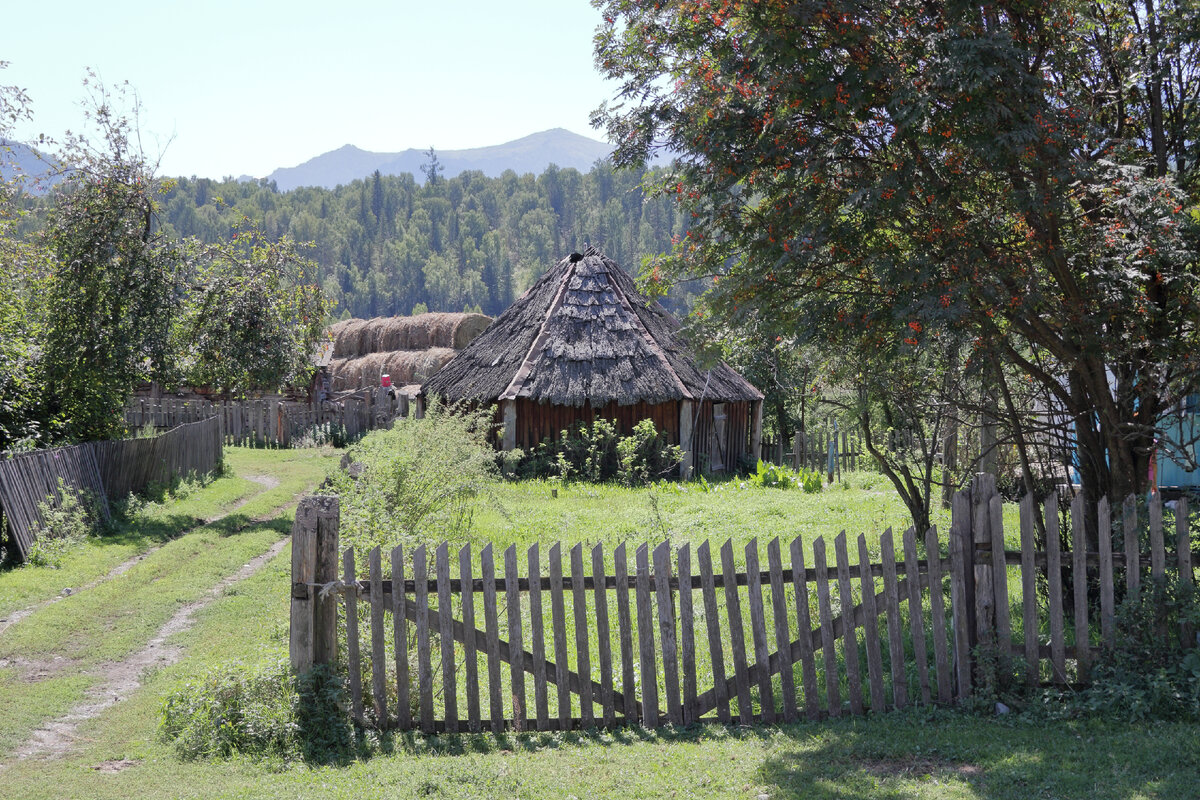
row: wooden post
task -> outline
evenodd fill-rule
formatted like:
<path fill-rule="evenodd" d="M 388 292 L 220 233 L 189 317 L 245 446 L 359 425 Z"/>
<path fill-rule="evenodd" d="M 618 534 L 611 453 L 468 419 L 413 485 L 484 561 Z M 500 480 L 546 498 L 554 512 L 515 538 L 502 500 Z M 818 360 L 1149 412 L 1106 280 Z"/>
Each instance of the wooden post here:
<path fill-rule="evenodd" d="M 308 496 L 300 501 L 293 526 L 292 585 L 290 652 L 292 670 L 298 674 L 311 669 L 314 665 L 332 663 L 337 653 L 336 639 L 337 597 L 331 594 L 322 599 L 317 586 L 338 580 L 338 564 L 339 499 L 335 496 Z"/>
<path fill-rule="evenodd" d="M 973 548 L 970 492 L 961 491 L 955 494 L 952 503 L 952 520 L 949 541 L 952 577 L 951 582 L 951 599 L 953 630 L 953 649 L 957 681 L 957 697 L 960 702 L 970 696 L 972 668 L 971 650 L 974 645 L 974 574 L 969 562 Z"/>
<path fill-rule="evenodd" d="M 694 401 L 684 399 L 680 402 L 679 423 L 679 444 L 683 452 L 683 458 L 679 467 L 679 478 L 687 479 L 691 477 L 695 464 L 693 442 L 693 429 Z"/>
<path fill-rule="evenodd" d="M 516 435 L 517 421 L 516 404 L 515 400 L 505 400 L 501 402 L 503 418 L 502 447 L 504 451 L 512 451 L 516 446 Z"/>
<path fill-rule="evenodd" d="M 751 438 L 751 458 L 756 463 L 761 459 L 763 404 L 763 400 L 756 400 L 752 402 L 752 414 L 753 418 Z"/>

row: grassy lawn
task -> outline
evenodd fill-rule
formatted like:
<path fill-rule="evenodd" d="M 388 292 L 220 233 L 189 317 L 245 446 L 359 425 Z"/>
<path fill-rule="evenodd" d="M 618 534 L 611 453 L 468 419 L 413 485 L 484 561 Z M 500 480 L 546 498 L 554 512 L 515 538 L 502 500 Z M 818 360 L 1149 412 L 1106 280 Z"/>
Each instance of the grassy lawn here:
<path fill-rule="evenodd" d="M 1054 722 L 926 710 L 787 726 L 733 729 L 710 726 L 652 732 L 631 729 L 595 734 L 409 735 L 363 740 L 360 757 L 349 764 L 327 766 L 243 760 L 184 762 L 156 734 L 160 703 L 172 689 L 234 659 L 247 664 L 286 658 L 290 551 L 286 547 L 274 560 L 198 613 L 195 626 L 169 640 L 185 652 L 181 661 L 150 672 L 134 695 L 81 726 L 76 749 L 63 758 L 13 761 L 0 754 L 0 794 L 7 798 L 112 797 L 283 798 L 466 797 L 781 798 L 1200 798 L 1200 726 L 1188 724 L 1130 724 L 1094 721 Z M 15 668 L 1 673 L 0 752 L 8 753 L 30 729 L 70 707 L 86 691 L 93 668 L 138 646 L 178 607 L 287 534 L 291 510 L 265 522 L 252 523 L 318 480 L 333 458 L 318 451 L 261 451 L 227 450 L 235 476 L 272 475 L 281 481 L 226 519 L 169 541 L 107 588 L 100 586 L 44 608 L 0 635 L 0 658 L 50 661 L 61 655 L 72 665 L 37 680 Z M 817 496 L 791 492 L 637 490 L 573 485 L 551 498 L 547 483 L 505 484 L 476 516 L 473 540 L 495 543 L 656 541 L 669 534 L 673 542 L 803 536 L 866 533 L 873 543 L 884 526 L 905 527 L 906 513 L 880 478 L 862 475 Z M 219 480 L 156 512 L 170 516 L 175 506 L 193 502 L 192 519 L 214 515 L 200 508 L 232 504 Z M 0 573 L 0 592 L 23 573 Z M 92 564 L 94 575 L 110 569 Z"/>

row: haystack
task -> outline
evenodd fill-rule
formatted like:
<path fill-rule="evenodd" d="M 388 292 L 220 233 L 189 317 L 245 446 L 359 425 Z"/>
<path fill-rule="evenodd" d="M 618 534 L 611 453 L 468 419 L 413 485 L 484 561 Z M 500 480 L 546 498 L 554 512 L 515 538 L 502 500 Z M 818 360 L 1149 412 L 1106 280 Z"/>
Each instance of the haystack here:
<path fill-rule="evenodd" d="M 432 377 L 456 355 L 456 350 L 438 347 L 425 350 L 404 350 L 371 353 L 355 358 L 335 359 L 330 366 L 337 388 L 347 388 L 379 385 L 381 374 L 388 374 L 394 386 L 422 382 Z"/>
<path fill-rule="evenodd" d="M 336 323 L 330 327 L 329 334 L 335 343 L 334 357 L 338 359 L 355 358 L 374 353 L 397 351 L 416 351 L 434 348 L 463 349 L 490 324 L 491 318 L 481 314 L 461 313 L 427 313 L 409 317 L 380 317 L 367 320 L 351 319 Z"/>

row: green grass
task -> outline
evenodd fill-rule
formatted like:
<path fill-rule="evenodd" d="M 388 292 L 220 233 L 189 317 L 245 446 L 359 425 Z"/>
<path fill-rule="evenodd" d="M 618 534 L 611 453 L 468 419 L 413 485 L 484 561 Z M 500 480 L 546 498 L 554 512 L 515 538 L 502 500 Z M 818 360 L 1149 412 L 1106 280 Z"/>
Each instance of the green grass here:
<path fill-rule="evenodd" d="M 246 761 L 183 762 L 156 734 L 159 704 L 173 688 L 233 659 L 248 663 L 286 655 L 290 556 L 289 549 L 198 614 L 194 627 L 173 639 L 187 654 L 179 663 L 150 673 L 140 691 L 82 727 L 79 748 L 64 759 L 8 763 L 0 774 L 4 797 L 333 798 L 415 797 L 628 798 L 888 798 L 1200 798 L 1200 726 L 1185 724 L 1127 724 L 1101 721 L 1051 722 L 926 710 L 785 726 L 731 729 L 711 725 L 651 732 L 634 729 L 605 733 L 474 735 L 430 737 L 414 734 L 362 741 L 361 756 L 348 764 L 328 766 Z M 674 542 L 781 537 L 868 533 L 907 524 L 903 510 L 881 482 L 876 489 L 831 490 L 816 497 L 793 492 L 725 492 L 696 496 L 659 490 L 657 514 L 647 491 L 575 485 L 551 500 L 547 484 L 508 484 L 498 488 L 496 503 L 478 514 L 473 539 L 507 543 L 656 541 L 664 525 Z M 67 599 L 26 619 L 0 637 L 0 646 L 13 655 L 48 655 L 63 647 L 85 663 L 116 656 L 137 642 L 105 627 L 104 618 L 135 607 L 134 615 L 163 613 L 144 606 L 156 586 L 170 581 L 169 608 L 253 551 L 260 552 L 285 531 L 286 514 L 276 523 L 195 531 L 156 552 L 144 570 L 130 571 L 130 591 L 122 598 L 96 593 L 96 610 Z M 19 685 L 0 670 L 5 702 L 0 728 L 29 730 L 66 696 L 83 693 L 82 672 Z M 237 474 L 291 474 L 314 482 L 329 461 L 303 452 L 234 450 L 229 457 Z M 238 515 L 264 513 L 286 501 L 283 483 L 274 497 L 257 498 Z M 128 767 L 112 774 L 95 767 L 127 759 Z M 159 553 L 178 566 L 164 571 Z M 20 631 L 35 624 L 40 635 Z"/>

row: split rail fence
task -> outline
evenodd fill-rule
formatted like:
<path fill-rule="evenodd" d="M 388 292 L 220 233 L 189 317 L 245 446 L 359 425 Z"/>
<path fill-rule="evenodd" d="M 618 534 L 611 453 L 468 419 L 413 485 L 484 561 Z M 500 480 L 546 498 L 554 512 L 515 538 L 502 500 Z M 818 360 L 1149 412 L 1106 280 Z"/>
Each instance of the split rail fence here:
<path fill-rule="evenodd" d="M 94 442 L 31 452 L 0 460 L 0 508 L 8 525 L 9 537 L 23 561 L 45 524 L 42 506 L 48 502 L 57 508 L 63 501 L 62 491 L 85 492 L 96 500 L 99 513 L 104 521 L 110 520 L 109 498 L 121 498 L 155 483 L 167 484 L 175 477 L 191 473 L 202 475 L 214 471 L 223 459 L 220 419 L 209 419 L 180 425 L 154 437 Z"/>
<path fill-rule="evenodd" d="M 1114 565 L 1126 566 L 1125 585 L 1135 591 L 1143 573 L 1136 529 L 1120 557 L 1102 544 L 1098 553 L 1060 551 L 1053 523 L 1045 552 L 1033 550 L 1033 504 L 1024 504 L 1019 550 L 1007 551 L 995 481 L 985 477 L 955 497 L 954 518 L 947 543 L 932 528 L 921 538 L 911 528 L 897 541 L 889 529 L 873 544 L 860 534 L 854 554 L 847 536 L 767 543 L 764 570 L 761 546 L 753 538 L 744 547 L 699 545 L 581 546 L 504 550 L 438 547 L 368 552 L 363 566 L 353 549 L 338 553 L 338 505 L 335 497 L 305 498 L 293 529 L 291 660 L 297 673 L 338 660 L 340 630 L 354 718 L 361 724 L 423 731 L 556 730 L 593 726 L 685 724 L 700 721 L 747 724 L 883 711 L 915 704 L 946 704 L 969 697 L 987 668 L 972 659 L 987 646 L 1024 658 L 1028 681 L 1082 683 L 1099 648 L 1113 645 Z M 1149 577 L 1163 579 L 1166 564 L 1161 513 L 1151 509 Z M 1101 587 L 1099 629 L 1088 615 L 1087 579 L 1093 565 Z M 1190 580 L 1194 561 L 1179 524 L 1178 573 Z M 1076 614 L 1063 611 L 1062 580 L 1074 576 Z M 1035 591 L 1039 573 L 1049 580 L 1049 603 Z M 1019 604 L 1009 603 L 1010 582 L 1024 593 Z M 1012 645 L 1014 619 L 1023 644 Z M 1188 643 L 1194 631 L 1177 632 Z"/>

